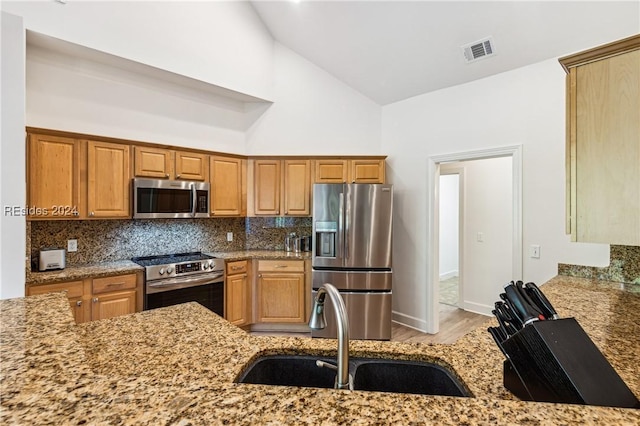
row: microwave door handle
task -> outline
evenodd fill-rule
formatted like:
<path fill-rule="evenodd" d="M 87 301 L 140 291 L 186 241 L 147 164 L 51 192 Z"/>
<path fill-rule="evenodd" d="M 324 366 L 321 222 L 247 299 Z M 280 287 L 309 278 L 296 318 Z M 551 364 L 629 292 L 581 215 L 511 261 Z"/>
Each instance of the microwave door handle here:
<path fill-rule="evenodd" d="M 194 184 L 192 182 L 190 185 L 192 196 L 192 207 L 191 216 L 195 218 L 196 217 L 197 201 L 197 192 Z"/>

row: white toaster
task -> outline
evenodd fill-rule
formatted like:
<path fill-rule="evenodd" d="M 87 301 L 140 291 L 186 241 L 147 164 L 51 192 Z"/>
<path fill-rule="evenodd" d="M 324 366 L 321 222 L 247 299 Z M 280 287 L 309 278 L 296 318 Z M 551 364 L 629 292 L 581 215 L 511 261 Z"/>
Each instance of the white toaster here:
<path fill-rule="evenodd" d="M 66 265 L 66 252 L 64 249 L 50 248 L 42 248 L 39 253 L 39 271 L 44 271 L 58 269 L 64 269 Z"/>

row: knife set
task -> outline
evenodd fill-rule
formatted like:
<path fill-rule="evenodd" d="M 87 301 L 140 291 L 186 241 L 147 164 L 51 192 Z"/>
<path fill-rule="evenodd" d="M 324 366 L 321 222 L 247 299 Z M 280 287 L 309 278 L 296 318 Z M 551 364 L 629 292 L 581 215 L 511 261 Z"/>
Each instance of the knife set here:
<path fill-rule="evenodd" d="M 504 386 L 520 399 L 531 401 L 581 404 L 633 408 L 640 408 L 640 403 L 574 318 L 560 319 L 552 305 L 535 283 L 512 282 L 506 287 L 492 312 L 498 320 L 499 327 L 489 327 L 488 331 L 505 356 L 504 367 Z"/>

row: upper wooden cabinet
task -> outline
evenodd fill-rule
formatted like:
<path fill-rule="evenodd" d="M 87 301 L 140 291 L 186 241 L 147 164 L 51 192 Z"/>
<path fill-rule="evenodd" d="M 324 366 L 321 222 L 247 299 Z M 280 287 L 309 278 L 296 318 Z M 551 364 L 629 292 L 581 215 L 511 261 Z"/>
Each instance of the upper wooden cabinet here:
<path fill-rule="evenodd" d="M 310 170 L 311 168 L 309 160 L 283 160 L 283 173 L 284 181 L 282 202 L 284 206 L 284 215 L 307 216 L 311 214 L 310 207 L 311 193 Z"/>
<path fill-rule="evenodd" d="M 130 217 L 130 145 L 83 140 L 39 134 L 30 134 L 28 146 L 28 202 L 33 208 L 30 219 L 79 219 L 112 217 L 117 218 Z"/>
<path fill-rule="evenodd" d="M 385 159 L 371 159 L 363 158 L 361 159 L 319 159 L 315 160 L 315 164 L 314 183 L 341 183 L 345 182 L 354 183 L 385 183 Z"/>
<path fill-rule="evenodd" d="M 211 195 L 210 211 L 212 216 L 242 216 L 246 215 L 246 160 L 232 157 L 214 155 L 210 157 Z"/>
<path fill-rule="evenodd" d="M 632 37 L 560 59 L 561 63 L 567 72 L 567 231 L 574 241 L 640 246 L 640 35 Z"/>
<path fill-rule="evenodd" d="M 134 146 L 134 176 L 139 177 L 161 178 L 181 180 L 204 181 L 208 179 L 208 172 L 209 168 L 208 157 L 206 154 L 185 151 L 181 151 L 145 146 Z"/>
<path fill-rule="evenodd" d="M 105 142 L 87 141 L 87 206 L 88 216 L 97 218 L 110 217 L 127 217 L 131 216 L 130 207 L 130 189 L 131 185 L 130 164 L 130 149 L 129 145 L 109 143 Z"/>
<path fill-rule="evenodd" d="M 31 218 L 72 218 L 80 216 L 82 209 L 80 204 L 81 200 L 80 178 L 82 157 L 80 141 L 72 138 L 35 134 L 29 134 L 27 152 L 28 162 L 28 189 L 27 194 L 28 204 L 32 209 Z"/>
<path fill-rule="evenodd" d="M 252 170 L 252 215 L 277 216 L 283 215 L 294 216 L 310 216 L 311 185 L 310 180 L 310 160 L 299 160 L 257 159 L 251 161 L 253 165 Z"/>

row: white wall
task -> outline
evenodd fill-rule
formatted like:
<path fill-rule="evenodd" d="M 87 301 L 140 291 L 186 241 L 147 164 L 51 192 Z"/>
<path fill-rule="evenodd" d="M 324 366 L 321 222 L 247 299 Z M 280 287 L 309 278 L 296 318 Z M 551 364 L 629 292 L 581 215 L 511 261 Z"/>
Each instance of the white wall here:
<path fill-rule="evenodd" d="M 26 221 L 23 215 L 14 216 L 7 214 L 5 209 L 13 206 L 25 207 L 25 131 L 25 74 L 24 70 L 25 46 L 23 23 L 20 17 L 2 12 L 1 21 L 1 118 L 0 165 L 1 170 L 0 187 L 0 196 L 2 211 L 0 218 L 0 299 L 4 299 L 24 296 L 24 282 L 26 249 L 25 234 Z"/>
<path fill-rule="evenodd" d="M 275 154 L 291 155 L 302 154 L 330 155 L 335 154 L 353 155 L 362 154 L 375 155 L 380 153 L 380 137 L 381 107 L 369 99 L 294 52 L 276 42 L 274 61 L 275 65 L 274 104 L 261 116 L 247 133 L 247 152 L 254 155 Z"/>
<path fill-rule="evenodd" d="M 396 281 L 404 283 L 394 290 L 394 310 L 417 327 L 426 329 L 427 277 L 426 262 L 428 258 L 426 238 L 430 205 L 427 199 L 427 160 L 430 156 L 523 144 L 523 241 L 525 257 L 523 261 L 523 278 L 541 284 L 556 275 L 558 262 L 599 266 L 608 265 L 609 246 L 574 243 L 564 233 L 565 188 L 564 131 L 565 121 L 564 72 L 556 60 L 549 60 L 466 84 L 426 94 L 383 107 L 382 118 L 382 152 L 389 154 L 387 176 L 395 188 L 396 212 L 394 226 L 394 266 Z M 529 244 L 540 244 L 541 259 L 531 259 L 526 255 Z"/>
<path fill-rule="evenodd" d="M 439 193 L 439 273 L 440 279 L 447 279 L 458 275 L 459 265 L 459 174 L 444 174 L 443 167 L 441 167 L 441 171 Z"/>
<path fill-rule="evenodd" d="M 260 98 L 269 99 L 272 94 L 273 70 L 273 40 L 254 10 L 248 2 L 219 1 L 205 2 L 127 1 L 71 1 L 65 4 L 53 1 L 2 1 L 2 10 L 24 17 L 24 24 L 27 29 L 118 56 Z"/>
<path fill-rule="evenodd" d="M 242 154 L 245 150 L 246 113 L 242 102 L 200 91 L 86 59 L 82 59 L 27 44 L 27 98 L 26 102 L 27 122 L 28 126 L 62 130 L 127 139 Z"/>
<path fill-rule="evenodd" d="M 511 280 L 521 278 L 513 276 L 512 256 L 513 224 L 512 157 L 501 157 L 457 163 L 464 168 L 463 259 L 462 275 L 463 299 L 460 305 L 465 309 L 484 314 L 490 315 L 495 301 L 499 300 L 498 296 L 503 290 L 504 285 Z M 478 238 L 480 232 L 482 237 Z"/>

